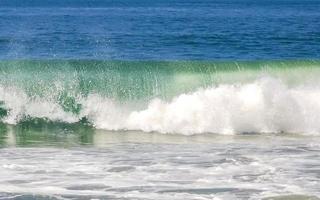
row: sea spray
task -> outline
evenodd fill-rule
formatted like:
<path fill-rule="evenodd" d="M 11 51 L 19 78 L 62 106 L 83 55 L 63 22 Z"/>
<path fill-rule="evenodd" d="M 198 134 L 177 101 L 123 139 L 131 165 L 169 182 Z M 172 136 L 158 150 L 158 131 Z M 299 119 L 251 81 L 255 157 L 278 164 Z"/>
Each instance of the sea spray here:
<path fill-rule="evenodd" d="M 85 122 L 98 129 L 115 130 L 142 130 L 148 132 L 154 131 L 164 133 L 190 134 L 209 133 L 228 134 L 266 132 L 319 133 L 320 105 L 318 101 L 320 94 L 318 79 L 320 72 L 320 65 L 317 61 L 257 62 L 224 63 L 214 62 L 133 62 L 89 61 L 1 61 L 0 82 L 1 122 L 15 124 L 32 119 L 40 119 L 66 123 Z"/>

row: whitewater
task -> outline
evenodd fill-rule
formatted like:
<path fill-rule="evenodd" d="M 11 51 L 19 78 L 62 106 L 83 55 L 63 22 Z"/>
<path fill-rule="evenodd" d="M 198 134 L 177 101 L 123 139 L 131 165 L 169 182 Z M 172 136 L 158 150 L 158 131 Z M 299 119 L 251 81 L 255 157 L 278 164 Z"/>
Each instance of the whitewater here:
<path fill-rule="evenodd" d="M 14 71 L 13 75 L 3 69 L 1 75 L 7 78 L 0 86 L 1 118 L 2 122 L 9 124 L 17 124 L 24 121 L 31 122 L 39 120 L 68 123 L 74 123 L 83 122 L 98 129 L 111 130 L 139 130 L 147 132 L 157 132 L 189 135 L 204 133 L 229 134 L 254 133 L 290 133 L 319 134 L 320 126 L 318 122 L 320 118 L 320 104 L 318 100 L 320 96 L 320 86 L 317 82 L 319 72 L 318 63 L 314 61 L 304 62 L 286 62 L 244 63 L 195 63 L 189 62 L 136 63 L 128 62 L 124 64 L 114 63 L 95 63 L 89 62 L 93 69 L 86 71 L 79 70 L 77 63 L 70 67 L 70 62 L 52 62 L 49 66 L 40 61 L 30 63 L 20 62 L 20 67 Z M 24 66 L 30 67 L 39 75 L 37 79 L 33 80 L 33 74 L 24 72 Z M 55 66 L 65 66 L 69 66 L 65 72 L 56 69 Z M 163 68 L 149 70 L 158 63 Z M 149 82 L 148 88 L 142 84 L 143 80 Z M 119 88 L 113 86 L 121 81 Z M 47 66 L 39 72 L 40 66 Z M 2 62 L 2 69 L 7 64 Z M 285 67 L 291 67 L 289 72 Z"/>

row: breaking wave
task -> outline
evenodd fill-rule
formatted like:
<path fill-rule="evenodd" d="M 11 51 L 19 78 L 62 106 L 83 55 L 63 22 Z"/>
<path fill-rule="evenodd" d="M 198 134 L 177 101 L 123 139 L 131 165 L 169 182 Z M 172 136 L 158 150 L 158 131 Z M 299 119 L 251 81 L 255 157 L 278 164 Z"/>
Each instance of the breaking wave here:
<path fill-rule="evenodd" d="M 32 119 L 38 119 L 68 123 L 84 122 L 98 129 L 115 130 L 139 130 L 150 132 L 172 133 L 189 135 L 203 133 L 231 134 L 246 133 L 284 132 L 291 133 L 320 133 L 320 85 L 317 80 L 320 71 L 317 62 L 309 62 L 285 63 L 281 62 L 249 63 L 232 63 L 170 62 L 152 62 L 148 63 L 136 62 L 116 63 L 91 61 L 81 62 L 59 61 L 46 62 L 42 61 L 1 62 L 0 101 L 0 118 L 3 123 L 15 124 Z M 15 66 L 14 70 L 8 66 Z"/>

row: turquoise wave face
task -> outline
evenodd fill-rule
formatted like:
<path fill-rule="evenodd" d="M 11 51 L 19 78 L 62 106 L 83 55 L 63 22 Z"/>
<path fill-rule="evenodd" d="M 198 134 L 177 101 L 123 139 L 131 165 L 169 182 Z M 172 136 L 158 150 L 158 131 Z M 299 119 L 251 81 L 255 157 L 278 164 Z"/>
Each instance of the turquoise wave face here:
<path fill-rule="evenodd" d="M 309 108 L 315 106 L 318 92 L 320 69 L 320 61 L 307 60 L 303 61 L 281 61 L 235 62 L 191 61 L 110 61 L 88 60 L 16 60 L 16 61 L 0 61 L 0 120 L 7 123 L 59 121 L 65 123 L 74 123 L 79 122 L 92 125 L 98 128 L 110 130 L 138 130 L 168 132 L 182 132 L 188 134 L 204 132 L 231 132 L 290 131 L 294 132 L 305 131 L 305 127 L 311 127 L 312 131 L 318 128 L 313 125 L 302 125 L 291 130 L 286 129 L 287 124 L 293 124 L 290 120 L 277 125 L 276 119 L 281 113 L 292 114 L 296 107 L 300 107 L 301 114 L 295 120 L 311 120 L 305 116 L 313 117 L 314 123 L 318 120 Z M 266 117 L 253 126 L 247 121 L 239 124 L 235 123 L 234 116 L 244 116 L 254 112 L 256 116 L 247 116 L 248 120 L 262 116 Z M 280 104 L 293 101 L 284 109 Z M 223 117 L 218 113 L 226 113 Z M 139 122 L 146 122 L 147 126 Z M 309 100 L 303 97 L 310 96 Z M 207 116 L 205 120 L 201 118 Z"/>
<path fill-rule="evenodd" d="M 73 60 L 68 61 L 62 60 L 43 61 L 39 60 L 30 61 L 26 60 L 21 60 L 17 61 L 0 61 L 0 86 L 4 88 L 12 88 L 23 92 L 28 98 L 35 99 L 44 99 L 58 102 L 65 111 L 79 114 L 81 106 L 76 100 L 85 97 L 91 94 L 96 94 L 121 102 L 146 102 L 155 98 L 170 99 L 180 94 L 192 92 L 200 88 L 204 88 L 216 86 L 220 84 L 237 84 L 252 81 L 264 75 L 270 75 L 278 77 L 292 84 L 296 83 L 303 82 L 307 79 L 314 79 L 319 71 L 320 61 L 275 61 L 253 62 L 215 62 L 193 61 L 139 61 L 106 61 L 84 60 L 79 61 Z M 4 110 L 2 115 L 6 115 Z M 3 107 L 4 102 L 1 102 Z"/>
<path fill-rule="evenodd" d="M 319 71 L 320 61 L 275 61 L 253 62 L 215 62 L 193 61 L 158 61 L 104 61 L 84 60 L 78 61 L 74 60 L 66 61 L 61 60 L 43 61 L 21 61 L 0 61 L 0 83 L 2 87 L 13 87 L 21 89 L 31 98 L 55 98 L 64 105 L 72 104 L 74 107 L 74 98 L 94 93 L 110 98 L 124 101 L 141 100 L 149 100 L 156 97 L 165 98 L 171 98 L 179 94 L 193 91 L 201 87 L 210 87 L 225 83 L 233 84 L 251 81 L 266 74 L 276 76 L 292 83 L 314 78 L 315 74 Z"/>

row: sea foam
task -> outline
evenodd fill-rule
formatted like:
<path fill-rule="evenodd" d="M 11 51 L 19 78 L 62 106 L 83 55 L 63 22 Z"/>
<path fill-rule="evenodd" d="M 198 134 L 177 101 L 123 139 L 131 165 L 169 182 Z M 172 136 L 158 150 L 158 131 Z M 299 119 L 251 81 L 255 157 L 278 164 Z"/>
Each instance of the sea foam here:
<path fill-rule="evenodd" d="M 102 129 L 113 130 L 123 129 L 128 130 L 141 130 L 149 132 L 154 131 L 164 133 L 178 133 L 187 135 L 201 133 L 211 133 L 228 134 L 258 132 L 279 132 L 302 133 L 318 133 L 320 130 L 320 102 L 318 101 L 320 97 L 320 89 L 306 86 L 301 87 L 290 88 L 280 80 L 272 78 L 261 78 L 252 83 L 237 85 L 222 85 L 213 88 L 201 89 L 193 93 L 187 94 L 182 94 L 167 102 L 160 99 L 153 99 L 144 110 L 137 110 L 125 113 L 117 109 L 117 107 L 108 100 L 100 100 L 88 98 L 86 105 L 96 104 L 96 109 L 88 109 L 94 113 L 87 112 L 86 115 L 95 117 L 90 118 L 95 126 Z"/>
<path fill-rule="evenodd" d="M 192 93 L 181 94 L 170 100 L 156 98 L 148 102 L 141 102 L 140 108 L 95 94 L 91 94 L 80 100 L 82 108 L 79 114 L 70 113 L 63 110 L 60 105 L 52 100 L 37 98 L 30 99 L 22 90 L 0 88 L 0 98 L 9 113 L 2 121 L 13 124 L 17 123 L 26 116 L 32 118 L 44 118 L 54 121 L 60 121 L 70 123 L 76 122 L 85 117 L 95 128 L 109 130 L 140 130 L 148 132 L 173 133 L 188 135 L 203 133 L 229 134 L 246 133 L 284 132 L 293 133 L 320 133 L 320 88 L 313 85 L 302 85 L 290 87 L 279 79 L 270 77 L 263 77 L 249 83 L 237 84 L 222 84 L 218 86 L 209 88 L 200 88 Z"/>

